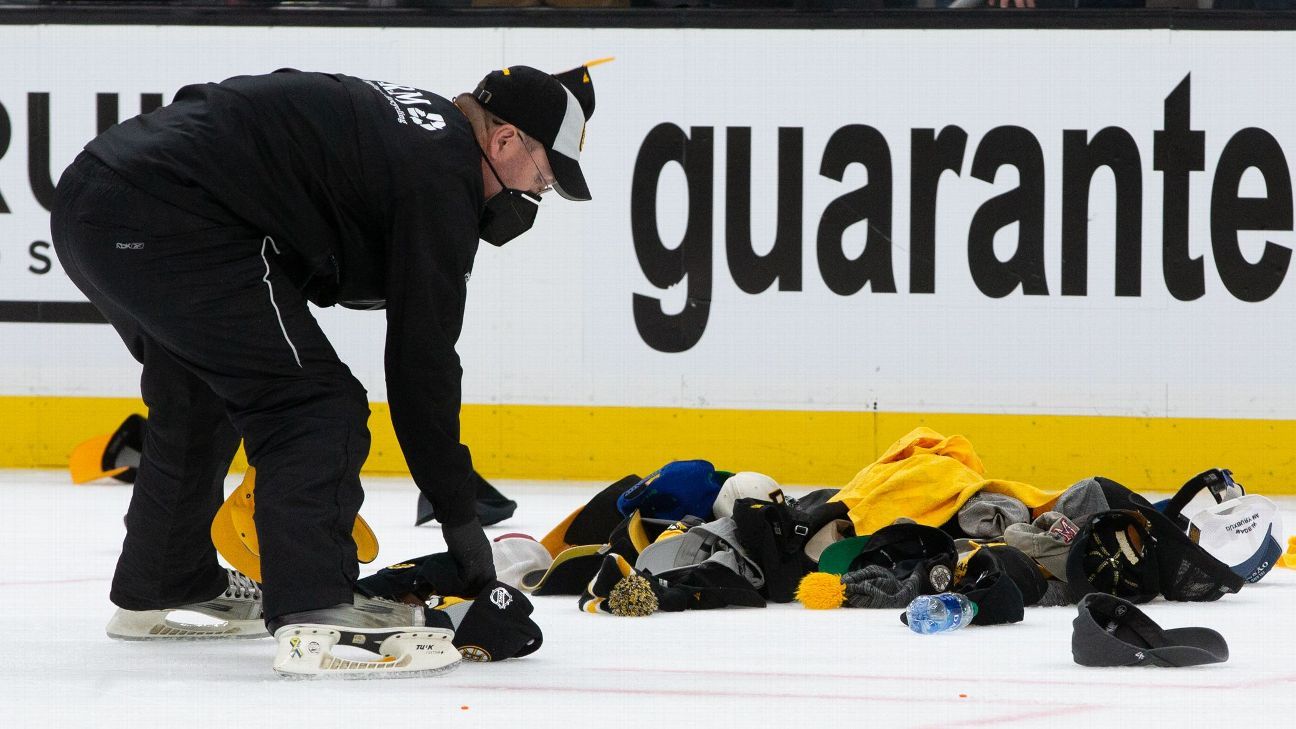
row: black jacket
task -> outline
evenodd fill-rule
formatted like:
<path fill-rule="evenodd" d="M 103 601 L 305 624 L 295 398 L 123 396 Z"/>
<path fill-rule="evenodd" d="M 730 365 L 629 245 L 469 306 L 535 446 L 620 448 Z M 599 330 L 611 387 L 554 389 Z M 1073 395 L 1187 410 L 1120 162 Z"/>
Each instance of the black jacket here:
<path fill-rule="evenodd" d="M 89 144 L 86 149 L 134 184 L 164 200 L 217 221 L 236 219 L 272 238 L 283 253 L 278 262 L 315 304 L 386 309 L 388 325 L 385 358 L 388 398 L 395 430 L 414 479 L 444 524 L 454 525 L 474 519 L 471 456 L 458 439 L 462 371 L 455 347 L 462 325 L 467 281 L 475 257 L 483 198 L 479 151 L 466 118 L 447 100 L 426 91 L 339 75 L 284 71 L 181 88 L 172 104 L 113 127 Z"/>

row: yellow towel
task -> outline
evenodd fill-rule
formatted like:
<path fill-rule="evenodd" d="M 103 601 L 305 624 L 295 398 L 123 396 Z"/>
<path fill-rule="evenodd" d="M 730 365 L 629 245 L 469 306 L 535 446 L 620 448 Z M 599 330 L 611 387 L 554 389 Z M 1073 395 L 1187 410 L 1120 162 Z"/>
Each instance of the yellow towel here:
<path fill-rule="evenodd" d="M 950 520 L 971 496 L 983 490 L 1004 494 L 1020 500 L 1032 509 L 1056 500 L 1060 492 L 1048 492 L 1025 483 L 985 478 L 983 465 L 969 441 L 961 435 L 946 437 L 929 428 L 918 427 L 893 443 L 879 459 L 859 472 L 832 500 L 846 503 L 857 534 L 870 535 L 900 517 L 907 517 L 921 524 L 938 527 Z"/>

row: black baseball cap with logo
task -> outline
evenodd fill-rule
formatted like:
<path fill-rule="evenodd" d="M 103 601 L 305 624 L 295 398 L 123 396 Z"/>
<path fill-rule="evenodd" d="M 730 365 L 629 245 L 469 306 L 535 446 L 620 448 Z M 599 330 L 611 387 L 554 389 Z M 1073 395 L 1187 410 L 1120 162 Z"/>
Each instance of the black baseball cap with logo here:
<path fill-rule="evenodd" d="M 558 74 L 549 74 L 528 66 L 514 66 L 490 72 L 481 80 L 473 94 L 478 103 L 491 114 L 521 130 L 544 146 L 555 177 L 554 189 L 565 199 L 582 201 L 592 199 L 579 162 L 585 138 L 585 124 L 592 115 L 595 107 L 595 96 L 588 68 L 610 59 L 601 59 Z"/>
<path fill-rule="evenodd" d="M 1147 518 L 1135 510 L 1115 509 L 1090 515 L 1072 544 L 1066 565 L 1068 592 L 1071 599 L 1078 603 L 1086 594 L 1098 592 L 1116 596 L 1134 603 L 1146 603 L 1161 592 L 1161 577 L 1154 540 Z"/>
<path fill-rule="evenodd" d="M 1077 617 L 1073 621 L 1072 652 L 1074 660 L 1078 665 L 1096 667 L 1134 666 L 1182 667 L 1224 662 L 1228 660 L 1229 653 L 1226 641 L 1217 631 L 1202 627 L 1188 627 L 1165 630 L 1130 602 L 1110 594 L 1092 593 L 1079 600 Z"/>

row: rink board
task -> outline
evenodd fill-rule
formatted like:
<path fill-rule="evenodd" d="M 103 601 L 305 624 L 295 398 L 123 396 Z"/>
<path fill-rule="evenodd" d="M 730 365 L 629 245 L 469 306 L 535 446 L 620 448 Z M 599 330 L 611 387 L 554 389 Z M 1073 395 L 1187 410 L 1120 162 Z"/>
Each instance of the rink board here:
<path fill-rule="evenodd" d="M 465 367 L 463 431 L 483 472 L 508 477 L 611 479 L 673 458 L 706 457 L 722 468 L 763 470 L 788 483 L 840 483 L 917 423 L 971 437 L 994 475 L 1054 486 L 1103 472 L 1142 488 L 1166 487 L 1208 466 L 1230 466 L 1265 490 L 1296 489 L 1296 460 L 1288 454 L 1296 416 L 1291 328 L 1292 160 L 1296 160 L 1296 97 L 1273 90 L 1296 87 L 1296 46 L 1289 31 L 772 29 L 251 27 L 0 25 L 0 169 L 0 415 L 10 436 L 0 446 L 0 466 L 59 466 L 74 443 L 115 426 L 137 397 L 139 371 L 108 326 L 85 322 L 83 302 L 49 249 L 49 188 L 83 143 L 109 122 L 167 100 L 185 83 L 288 67 L 332 70 L 452 93 L 470 89 L 485 70 L 516 62 L 557 70 L 610 54 L 618 60 L 593 70 L 599 100 L 582 161 L 596 199 L 586 205 L 546 199 L 535 230 L 501 250 L 483 246 L 474 269 L 460 353 Z M 318 318 L 375 403 L 373 472 L 404 469 L 385 414 L 380 314 L 329 311 Z"/>

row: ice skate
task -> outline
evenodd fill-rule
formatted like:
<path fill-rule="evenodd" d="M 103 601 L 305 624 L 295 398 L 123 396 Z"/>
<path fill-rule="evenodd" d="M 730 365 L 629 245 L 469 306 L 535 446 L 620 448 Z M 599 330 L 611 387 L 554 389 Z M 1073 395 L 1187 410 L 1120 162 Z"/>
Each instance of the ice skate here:
<path fill-rule="evenodd" d="M 368 679 L 431 676 L 452 670 L 462 660 L 459 651 L 452 643 L 453 631 L 426 627 L 422 607 L 356 594 L 352 605 L 342 604 L 322 609 L 289 614 L 273 620 L 271 627 L 279 648 L 272 668 L 282 676 L 301 679 L 316 678 Z M 375 654 L 373 658 L 348 658 L 335 655 L 333 648 L 343 646 Z"/>
<path fill-rule="evenodd" d="M 167 609 L 136 611 L 119 608 L 110 621 L 106 630 L 109 637 L 120 640 L 196 640 L 261 638 L 269 636 L 263 621 L 261 589 L 256 582 L 239 572 L 227 569 L 229 583 L 224 593 L 207 601 Z M 219 621 L 214 623 L 191 623 L 175 618 L 174 614 L 187 612 L 203 615 Z"/>

